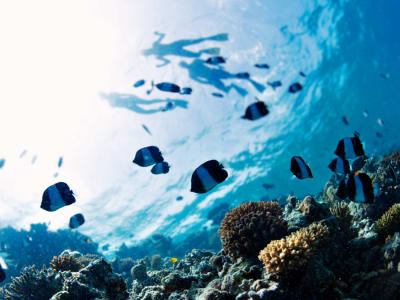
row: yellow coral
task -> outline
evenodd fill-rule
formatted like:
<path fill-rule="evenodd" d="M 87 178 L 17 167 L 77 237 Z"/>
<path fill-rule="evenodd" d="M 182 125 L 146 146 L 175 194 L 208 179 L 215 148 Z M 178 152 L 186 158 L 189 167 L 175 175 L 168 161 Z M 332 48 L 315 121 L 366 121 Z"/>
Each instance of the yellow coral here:
<path fill-rule="evenodd" d="M 267 246 L 267 247 L 260 251 L 258 258 L 262 261 L 267 271 L 278 275 L 300 269 L 305 266 L 314 254 L 317 247 L 320 243 L 326 241 L 329 233 L 328 227 L 319 223 L 314 223 L 309 226 L 301 229 L 291 234 L 283 239 L 271 241 Z"/>
<path fill-rule="evenodd" d="M 375 229 L 378 234 L 381 238 L 384 238 L 393 233 L 400 230 L 400 204 L 395 204 L 391 206 L 391 208 L 382 215 L 381 218 L 376 221 L 376 225 Z"/>
<path fill-rule="evenodd" d="M 334 215 L 341 224 L 346 225 L 349 227 L 351 226 L 353 217 L 352 216 L 350 213 L 350 210 L 347 203 L 346 202 L 342 202 L 338 204 L 334 204 L 330 209 L 330 212 Z"/>

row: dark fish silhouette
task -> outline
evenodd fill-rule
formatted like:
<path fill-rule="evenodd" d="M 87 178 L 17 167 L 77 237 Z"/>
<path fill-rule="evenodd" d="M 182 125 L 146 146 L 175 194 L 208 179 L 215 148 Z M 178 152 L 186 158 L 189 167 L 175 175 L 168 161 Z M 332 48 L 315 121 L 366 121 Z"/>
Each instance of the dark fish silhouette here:
<path fill-rule="evenodd" d="M 184 199 L 183 198 L 182 196 L 177 196 L 176 199 L 176 201 L 180 201 Z"/>
<path fill-rule="evenodd" d="M 336 194 L 339 198 L 344 199 L 349 198 L 353 201 L 360 203 L 369 203 L 373 202 L 374 198 L 374 190 L 371 178 L 366 174 L 357 172 L 352 174 L 347 178 L 343 179 L 340 183 L 339 187 Z"/>
<path fill-rule="evenodd" d="M 368 158 L 364 155 L 355 159 L 352 163 L 352 164 L 351 168 L 352 172 L 356 172 L 362 169 L 366 163 Z"/>
<path fill-rule="evenodd" d="M 347 116 L 342 116 L 342 120 L 345 125 L 349 125 L 349 123 L 346 117 Z"/>
<path fill-rule="evenodd" d="M 299 74 L 300 76 L 305 77 L 306 77 L 306 74 L 302 71 L 300 71 Z"/>
<path fill-rule="evenodd" d="M 248 79 L 250 78 L 250 74 L 247 72 L 240 72 L 242 73 L 238 73 L 235 75 L 237 78 L 244 79 Z"/>
<path fill-rule="evenodd" d="M 152 135 L 152 134 L 148 127 L 144 124 L 142 124 L 143 129 L 150 135 Z"/>
<path fill-rule="evenodd" d="M 57 210 L 65 206 L 70 205 L 76 202 L 73 192 L 65 182 L 59 182 L 55 184 L 48 187 L 44 192 L 42 197 L 41 208 L 47 211 L 52 212 Z"/>
<path fill-rule="evenodd" d="M 166 82 L 162 82 L 154 85 L 160 90 L 166 92 L 176 93 L 180 93 L 180 87 L 177 85 L 173 83 Z"/>
<path fill-rule="evenodd" d="M 290 169 L 293 174 L 298 178 L 300 179 L 313 178 L 313 176 L 310 168 L 305 162 L 302 157 L 298 156 L 294 156 L 291 160 L 291 165 Z"/>
<path fill-rule="evenodd" d="M 225 96 L 223 94 L 215 92 L 214 92 L 211 94 L 215 97 L 222 98 Z"/>
<path fill-rule="evenodd" d="M 359 138 L 360 137 L 360 133 L 359 132 L 355 130 L 353 134 L 354 134 L 355 137 Z"/>
<path fill-rule="evenodd" d="M 192 88 L 188 87 L 184 87 L 186 88 L 182 88 L 181 93 L 183 95 L 190 95 L 192 92 Z"/>
<path fill-rule="evenodd" d="M 213 56 L 215 57 L 211 57 L 206 60 L 205 63 L 215 65 L 222 64 L 226 62 L 225 58 L 224 58 L 220 56 Z"/>
<path fill-rule="evenodd" d="M 268 184 L 264 183 L 262 186 L 267 190 L 272 189 L 276 186 L 273 184 Z"/>
<path fill-rule="evenodd" d="M 143 80 L 138 80 L 133 86 L 133 87 L 137 88 L 144 85 L 145 84 L 145 80 L 141 79 Z"/>
<path fill-rule="evenodd" d="M 4 281 L 6 278 L 6 274 L 1 265 L 0 266 L 0 283 Z"/>
<path fill-rule="evenodd" d="M 338 156 L 344 159 L 353 158 L 360 156 L 365 155 L 362 143 L 358 137 L 348 137 L 350 138 L 345 138 L 341 140 L 340 140 L 334 153 Z"/>
<path fill-rule="evenodd" d="M 257 120 L 265 116 L 269 113 L 269 111 L 265 103 L 261 101 L 257 101 L 257 102 L 250 104 L 246 109 L 244 116 L 241 117 L 244 119 L 253 120 Z"/>
<path fill-rule="evenodd" d="M 288 89 L 290 93 L 296 93 L 302 90 L 303 88 L 301 84 L 297 82 L 289 86 L 289 89 Z"/>
<path fill-rule="evenodd" d="M 328 166 L 332 171 L 333 172 L 343 174 L 349 174 L 350 172 L 350 166 L 349 161 L 338 157 L 339 158 L 335 158 Z"/>
<path fill-rule="evenodd" d="M 84 214 L 79 213 L 74 215 L 70 218 L 69 225 L 69 227 L 72 229 L 78 228 L 79 227 L 85 223 L 85 219 L 83 215 Z"/>
<path fill-rule="evenodd" d="M 169 172 L 170 166 L 167 162 L 163 161 L 163 162 L 158 163 L 153 166 L 151 170 L 151 173 L 157 175 L 161 174 L 165 174 Z"/>
<path fill-rule="evenodd" d="M 269 69 L 270 68 L 268 64 L 264 63 L 260 63 L 262 64 L 257 64 L 253 65 L 257 68 L 264 69 Z"/>
<path fill-rule="evenodd" d="M 140 149 L 137 151 L 134 159 L 133 162 L 134 163 L 142 167 L 145 167 L 153 165 L 160 162 L 164 161 L 164 159 L 158 147 L 154 146 L 149 146 Z"/>
<path fill-rule="evenodd" d="M 209 160 L 201 165 L 193 172 L 191 180 L 191 191 L 195 193 L 205 193 L 209 191 L 217 185 L 225 181 L 228 176 L 227 172 L 224 168 L 222 164 L 221 164 L 216 160 Z"/>
<path fill-rule="evenodd" d="M 277 81 L 268 82 L 266 83 L 274 89 L 274 90 L 278 87 L 282 86 L 282 85 L 281 81 L 277 80 Z"/>
<path fill-rule="evenodd" d="M 63 162 L 63 157 L 61 156 L 58 161 L 58 167 L 60 168 L 62 166 Z"/>
<path fill-rule="evenodd" d="M 380 138 L 384 137 L 383 136 L 381 133 L 377 132 L 376 131 L 376 136 Z"/>

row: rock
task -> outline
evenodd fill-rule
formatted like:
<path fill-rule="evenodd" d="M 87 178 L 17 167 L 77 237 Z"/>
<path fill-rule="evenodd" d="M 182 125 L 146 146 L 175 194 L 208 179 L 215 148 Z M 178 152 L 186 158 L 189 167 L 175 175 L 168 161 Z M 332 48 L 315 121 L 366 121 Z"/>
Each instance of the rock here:
<path fill-rule="evenodd" d="M 328 207 L 324 204 L 319 204 L 321 203 L 316 202 L 314 198 L 310 196 L 306 196 L 299 206 L 298 209 L 302 214 L 302 215 L 306 216 L 307 222 L 310 223 L 317 221 L 318 221 L 327 217 L 330 215 Z"/>
<path fill-rule="evenodd" d="M 197 278 L 193 276 L 188 276 L 184 277 L 179 274 L 180 273 L 174 272 L 168 275 L 164 278 L 163 278 L 161 282 L 163 286 L 166 291 L 170 292 L 178 290 L 183 290 L 188 289 L 190 288 L 193 281 L 197 281 Z"/>
<path fill-rule="evenodd" d="M 383 250 L 385 263 L 388 269 L 395 270 L 397 270 L 400 262 L 400 233 L 396 232 L 393 236 L 393 237 L 388 240 L 382 250 Z"/>
<path fill-rule="evenodd" d="M 145 264 L 139 264 L 134 266 L 133 266 L 131 270 L 131 274 L 132 278 L 138 280 L 139 282 L 142 281 L 146 280 L 148 277 L 147 272 L 147 268 Z"/>
<path fill-rule="evenodd" d="M 233 298 L 230 298 L 228 293 L 227 292 L 221 291 L 214 289 L 205 289 L 202 293 L 196 300 L 229 300 Z"/>

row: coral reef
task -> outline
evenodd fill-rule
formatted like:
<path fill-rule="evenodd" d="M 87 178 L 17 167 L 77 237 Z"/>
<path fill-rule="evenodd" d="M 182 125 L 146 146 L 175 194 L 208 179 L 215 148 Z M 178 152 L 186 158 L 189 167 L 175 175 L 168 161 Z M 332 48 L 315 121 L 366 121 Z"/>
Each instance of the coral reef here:
<path fill-rule="evenodd" d="M 151 263 L 151 267 L 156 270 L 160 269 L 162 266 L 162 260 L 160 255 L 156 254 L 152 256 Z"/>
<path fill-rule="evenodd" d="M 277 202 L 248 202 L 242 204 L 228 212 L 222 222 L 220 228 L 220 235 L 224 249 L 226 253 L 235 257 L 245 256 L 249 257 L 258 255 L 258 252 L 262 249 L 272 240 L 282 238 L 287 232 L 287 223 L 282 217 L 282 211 Z"/>
<path fill-rule="evenodd" d="M 51 262 L 50 263 L 50 267 L 56 271 L 56 272 L 61 271 L 66 271 L 77 272 L 84 267 L 84 266 L 78 259 L 73 256 L 66 254 L 65 254 L 58 256 L 54 256 Z"/>
<path fill-rule="evenodd" d="M 378 234 L 381 238 L 386 238 L 387 236 L 399 231 L 400 231 L 400 204 L 395 204 L 376 221 L 376 225 L 375 229 Z"/>
<path fill-rule="evenodd" d="M 266 270 L 270 273 L 281 275 L 286 275 L 294 271 L 304 268 L 306 265 L 314 255 L 319 245 L 327 240 L 329 233 L 328 226 L 314 223 L 291 234 L 287 237 L 283 239 L 270 242 L 260 253 L 258 257 L 263 263 Z"/>

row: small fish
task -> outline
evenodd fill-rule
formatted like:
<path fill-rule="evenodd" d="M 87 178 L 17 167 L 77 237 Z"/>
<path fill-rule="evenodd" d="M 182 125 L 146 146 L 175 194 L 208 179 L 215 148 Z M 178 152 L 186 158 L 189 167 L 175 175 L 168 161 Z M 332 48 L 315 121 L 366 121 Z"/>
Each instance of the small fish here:
<path fill-rule="evenodd" d="M 306 74 L 302 71 L 300 71 L 299 74 L 300 76 L 305 77 L 306 77 Z"/>
<path fill-rule="evenodd" d="M 58 168 L 60 168 L 62 166 L 63 162 L 63 157 L 61 156 L 58 161 Z"/>
<path fill-rule="evenodd" d="M 27 152 L 27 150 L 23 150 L 19 157 L 20 158 L 24 157 Z"/>
<path fill-rule="evenodd" d="M 363 115 L 366 119 L 367 118 L 369 114 L 367 110 L 365 110 L 363 111 Z"/>
<path fill-rule="evenodd" d="M 152 135 L 152 134 L 148 127 L 144 124 L 142 124 L 143 129 L 150 135 Z"/>
<path fill-rule="evenodd" d="M 345 125 L 349 125 L 349 123 L 346 117 L 347 116 L 342 116 L 342 120 Z"/>
<path fill-rule="evenodd" d="M 225 96 L 223 94 L 214 92 L 211 94 L 215 97 L 222 98 Z"/>
<path fill-rule="evenodd" d="M 380 138 L 384 137 L 383 136 L 381 133 L 377 132 L 376 131 L 376 136 Z"/>
<path fill-rule="evenodd" d="M 197 193 L 202 194 L 200 193 L 205 193 L 209 191 L 217 185 L 221 183 L 227 179 L 228 175 L 227 171 L 224 169 L 223 165 L 216 160 L 209 160 L 198 167 L 193 173 L 191 179 L 191 192 Z"/>
<path fill-rule="evenodd" d="M 6 274 L 1 265 L 0 266 L 0 283 L 4 281 L 6 278 Z"/>
<path fill-rule="evenodd" d="M 356 172 L 362 169 L 366 163 L 368 158 L 368 157 L 364 155 L 357 158 L 352 162 L 351 169 L 352 172 Z"/>
<path fill-rule="evenodd" d="M 291 167 L 290 169 L 293 174 L 298 178 L 300 179 L 313 178 L 313 176 L 310 168 L 305 162 L 302 157 L 298 156 L 294 156 L 291 160 Z"/>
<path fill-rule="evenodd" d="M 257 101 L 257 102 L 250 104 L 246 109 L 245 114 L 240 118 L 251 120 L 257 120 L 265 116 L 269 113 L 269 111 L 266 104 L 265 103 L 261 101 Z"/>
<path fill-rule="evenodd" d="M 181 94 L 184 95 L 188 95 L 192 94 L 192 88 L 188 87 L 184 87 L 183 89 L 182 87 Z"/>
<path fill-rule="evenodd" d="M 174 103 L 170 101 L 168 101 L 165 107 L 160 110 L 164 112 L 165 112 L 170 110 L 174 108 Z"/>
<path fill-rule="evenodd" d="M 365 155 L 362 143 L 358 137 L 348 137 L 350 138 L 345 138 L 341 140 L 340 140 L 334 153 L 338 156 L 344 159 L 353 158 L 360 156 Z"/>
<path fill-rule="evenodd" d="M 340 183 L 339 187 L 336 194 L 339 198 L 344 199 L 349 198 L 353 201 L 360 203 L 369 203 L 373 202 L 375 196 L 374 193 L 374 189 L 371 178 L 364 173 L 357 172 L 352 174 L 347 178 L 343 179 Z"/>
<path fill-rule="evenodd" d="M 174 264 L 178 262 L 178 259 L 174 257 L 170 259 L 170 262 Z"/>
<path fill-rule="evenodd" d="M 72 229 L 78 228 L 79 227 L 85 223 L 85 219 L 83 215 L 84 214 L 79 213 L 72 216 L 69 221 L 69 227 Z"/>
<path fill-rule="evenodd" d="M 378 125 L 382 127 L 384 126 L 384 122 L 383 121 L 381 118 L 378 118 L 377 121 Z"/>
<path fill-rule="evenodd" d="M 301 84 L 297 82 L 289 86 L 289 89 L 288 89 L 290 93 L 296 93 L 302 90 L 303 88 Z"/>
<path fill-rule="evenodd" d="M 247 72 L 240 72 L 242 73 L 238 73 L 235 75 L 237 78 L 244 79 L 248 79 L 250 78 L 250 74 Z"/>
<path fill-rule="evenodd" d="M 57 210 L 65 206 L 70 205 L 76 202 L 73 191 L 69 187 L 65 182 L 59 182 L 55 184 L 48 187 L 44 192 L 42 197 L 41 208 L 47 211 L 52 212 Z"/>
<path fill-rule="evenodd" d="M 90 238 L 85 238 L 84 241 L 85 242 L 88 244 L 92 243 L 91 242 Z"/>
<path fill-rule="evenodd" d="M 143 86 L 145 84 L 145 80 L 141 79 L 143 80 L 138 80 L 137 82 L 133 84 L 133 87 L 137 88 Z"/>
<path fill-rule="evenodd" d="M 273 184 L 268 184 L 264 183 L 262 186 L 267 190 L 272 189 L 276 186 Z"/>
<path fill-rule="evenodd" d="M 393 164 L 389 164 L 389 175 L 393 183 L 396 185 L 398 184 L 398 182 L 397 178 L 396 173 L 392 165 Z"/>
<path fill-rule="evenodd" d="M 163 162 L 158 163 L 153 166 L 151 170 L 151 173 L 156 175 L 161 174 L 165 174 L 169 172 L 170 166 L 167 162 L 163 161 Z"/>
<path fill-rule="evenodd" d="M 388 73 L 379 73 L 379 76 L 384 79 L 389 79 L 390 78 L 390 74 Z"/>
<path fill-rule="evenodd" d="M 177 196 L 176 199 L 176 201 L 180 201 L 184 199 L 183 198 L 182 196 Z"/>
<path fill-rule="evenodd" d="M 59 174 L 57 173 L 59 172 L 55 172 L 53 176 L 55 178 L 57 178 Z"/>
<path fill-rule="evenodd" d="M 32 158 L 32 159 L 31 163 L 34 164 L 36 162 L 37 158 L 37 157 L 35 154 Z"/>
<path fill-rule="evenodd" d="M 350 165 L 348 160 L 338 157 L 333 160 L 332 161 L 328 166 L 332 171 L 333 172 L 343 174 L 349 174 L 350 172 Z"/>
<path fill-rule="evenodd" d="M 353 136 L 359 138 L 360 137 L 360 133 L 359 132 L 355 130 L 353 134 L 355 135 Z"/>
<path fill-rule="evenodd" d="M 4 159 L 0 159 L 0 169 L 3 168 L 4 164 L 5 166 L 5 161 L 7 161 L 3 158 Z"/>
<path fill-rule="evenodd" d="M 277 87 L 281 87 L 282 86 L 282 82 L 279 80 L 275 81 L 269 82 L 266 83 L 270 86 L 275 90 Z"/>
<path fill-rule="evenodd" d="M 214 65 L 226 63 L 226 62 L 225 58 L 224 58 L 220 56 L 213 56 L 215 57 L 211 57 L 206 60 L 205 63 Z"/>
<path fill-rule="evenodd" d="M 180 89 L 181 90 L 179 86 L 173 83 L 166 82 L 162 82 L 154 85 L 160 90 L 166 92 L 176 93 L 180 93 Z"/>
<path fill-rule="evenodd" d="M 254 67 L 262 69 L 268 69 L 271 67 L 266 63 L 262 63 L 260 64 L 255 64 Z"/>
<path fill-rule="evenodd" d="M 134 163 L 142 167 L 145 167 L 153 165 L 164 161 L 164 159 L 158 147 L 154 146 L 150 146 L 139 149 L 138 151 L 137 151 L 134 159 L 133 162 Z"/>

